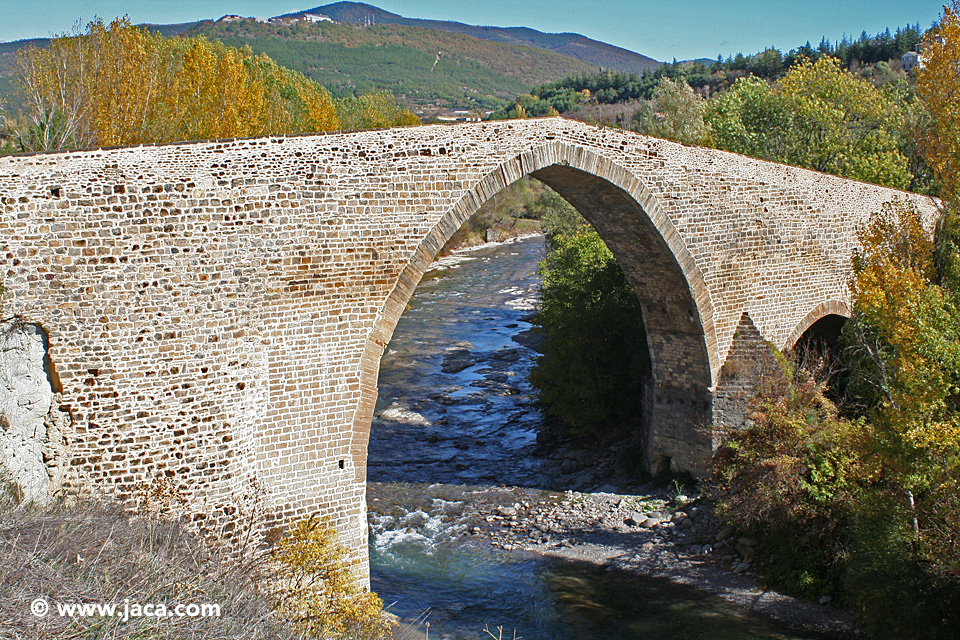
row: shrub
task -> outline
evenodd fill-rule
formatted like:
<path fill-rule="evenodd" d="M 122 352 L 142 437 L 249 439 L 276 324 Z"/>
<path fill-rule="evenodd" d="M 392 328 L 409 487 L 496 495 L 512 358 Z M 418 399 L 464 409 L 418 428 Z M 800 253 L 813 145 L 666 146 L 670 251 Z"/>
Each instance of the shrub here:
<path fill-rule="evenodd" d="M 837 593 L 842 573 L 844 552 L 848 537 L 846 526 L 850 503 L 864 470 L 864 422 L 842 419 L 824 394 L 826 384 L 777 353 L 776 366 L 762 373 L 751 416 L 752 426 L 727 433 L 715 456 L 715 486 L 719 492 L 718 513 L 739 531 L 758 537 L 757 555 L 766 565 L 767 577 L 790 592 L 811 596 Z"/>
<path fill-rule="evenodd" d="M 296 523 L 271 553 L 271 563 L 276 579 L 273 586 L 275 609 L 279 616 L 293 625 L 297 632 L 313 637 L 328 639 L 339 638 L 354 640 L 392 637 L 391 623 L 382 613 L 382 602 L 376 595 L 359 587 L 354 570 L 355 560 L 350 559 L 348 549 L 338 541 L 335 529 L 324 519 L 311 518 Z"/>

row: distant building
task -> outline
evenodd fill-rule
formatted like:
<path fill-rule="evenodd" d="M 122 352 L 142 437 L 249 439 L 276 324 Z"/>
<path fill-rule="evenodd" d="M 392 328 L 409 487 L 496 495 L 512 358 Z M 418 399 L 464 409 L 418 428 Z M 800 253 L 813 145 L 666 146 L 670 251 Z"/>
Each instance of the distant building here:
<path fill-rule="evenodd" d="M 237 15 L 225 15 L 218 20 L 217 21 L 218 23 L 223 22 L 236 22 L 241 21 L 247 19 Z"/>
<path fill-rule="evenodd" d="M 307 13 L 296 16 L 288 16 L 274 17 L 269 19 L 269 22 L 275 24 L 292 24 L 296 22 L 307 22 L 311 23 L 328 22 L 334 23 L 335 21 L 325 15 Z"/>
<path fill-rule="evenodd" d="M 480 116 L 467 108 L 459 107 L 441 109 L 434 117 L 438 122 L 476 122 L 481 120 Z"/>
<path fill-rule="evenodd" d="M 302 16 L 302 19 L 308 22 L 329 22 L 334 23 L 335 21 L 331 18 L 327 16 L 319 14 L 313 14 L 307 13 Z"/>
<path fill-rule="evenodd" d="M 922 64 L 922 56 L 918 53 L 914 51 L 910 51 L 901 56 L 901 68 L 906 72 L 910 72 L 916 67 Z"/>

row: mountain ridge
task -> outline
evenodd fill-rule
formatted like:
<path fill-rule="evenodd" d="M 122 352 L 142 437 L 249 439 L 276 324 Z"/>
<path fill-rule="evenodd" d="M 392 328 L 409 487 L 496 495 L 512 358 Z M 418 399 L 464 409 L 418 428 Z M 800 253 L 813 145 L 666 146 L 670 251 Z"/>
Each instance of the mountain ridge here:
<path fill-rule="evenodd" d="M 338 22 L 358 25 L 373 24 L 401 24 L 457 33 L 484 40 L 521 45 L 551 51 L 596 65 L 621 71 L 642 73 L 646 69 L 658 67 L 663 63 L 647 56 L 575 33 L 546 33 L 527 27 L 505 27 L 472 25 L 460 22 L 404 17 L 365 3 L 342 1 L 277 16 L 290 18 L 311 14 L 322 14 Z"/>

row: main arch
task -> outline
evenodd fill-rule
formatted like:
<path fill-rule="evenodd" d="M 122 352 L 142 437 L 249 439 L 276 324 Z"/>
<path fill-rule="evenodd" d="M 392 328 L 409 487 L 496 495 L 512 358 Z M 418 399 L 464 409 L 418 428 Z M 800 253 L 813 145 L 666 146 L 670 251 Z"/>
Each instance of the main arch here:
<path fill-rule="evenodd" d="M 350 543 L 365 549 L 365 460 L 380 354 L 422 273 L 445 240 L 482 202 L 524 174 L 549 184 L 587 216 L 616 256 L 641 301 L 653 370 L 647 393 L 649 462 L 669 461 L 676 468 L 702 472 L 710 455 L 712 426 L 740 419 L 734 400 L 747 381 L 731 375 L 730 361 L 748 359 L 766 342 L 786 346 L 823 312 L 849 304 L 848 281 L 858 222 L 896 200 L 912 203 L 931 221 L 938 212 L 927 198 L 818 173 L 557 118 L 335 134 L 187 143 L 0 158 L 0 256 L 5 268 L 3 315 L 41 326 L 47 337 L 44 360 L 57 375 L 58 407 L 71 418 L 63 436 L 68 444 L 67 487 L 125 496 L 158 479 L 176 484 L 188 499 L 202 527 L 225 532 L 233 515 L 254 495 L 278 521 L 314 514 L 329 516 Z"/>
<path fill-rule="evenodd" d="M 668 466 L 702 475 L 710 455 L 711 393 L 713 369 L 706 344 L 715 344 L 710 296 L 700 271 L 663 209 L 642 183 L 614 161 L 569 144 L 540 145 L 500 165 L 486 175 L 445 213 L 420 243 L 384 304 L 365 349 L 362 384 L 363 396 L 354 422 L 356 468 L 363 475 L 371 421 L 377 397 L 376 387 L 380 358 L 420 279 L 445 243 L 485 202 L 523 176 L 535 177 L 565 197 L 597 230 L 615 256 L 641 302 L 643 316 L 635 320 L 645 326 L 652 369 L 644 394 L 644 416 L 640 416 L 648 465 L 652 468 Z"/>

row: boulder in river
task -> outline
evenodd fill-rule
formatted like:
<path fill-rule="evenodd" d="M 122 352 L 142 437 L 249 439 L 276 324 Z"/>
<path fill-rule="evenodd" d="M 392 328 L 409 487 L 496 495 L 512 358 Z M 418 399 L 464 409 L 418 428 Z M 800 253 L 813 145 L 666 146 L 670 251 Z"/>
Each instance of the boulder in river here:
<path fill-rule="evenodd" d="M 471 366 L 476 362 L 476 358 L 472 355 L 469 349 L 464 347 L 455 346 L 447 349 L 445 353 L 441 367 L 441 370 L 446 373 L 457 373 Z"/>

